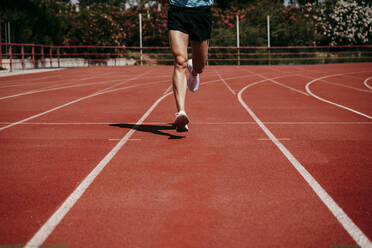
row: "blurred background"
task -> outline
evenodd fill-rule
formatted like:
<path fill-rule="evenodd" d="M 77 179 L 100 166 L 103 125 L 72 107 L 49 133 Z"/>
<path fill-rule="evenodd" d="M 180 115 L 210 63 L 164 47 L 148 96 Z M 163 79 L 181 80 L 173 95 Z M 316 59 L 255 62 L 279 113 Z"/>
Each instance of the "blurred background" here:
<path fill-rule="evenodd" d="M 1 42 L 30 43 L 49 45 L 71 44 L 88 45 L 100 45 L 139 46 L 138 12 L 143 14 L 143 46 L 168 46 L 166 22 L 168 4 L 167 0 L 152 1 L 118 0 L 25 0 L 2 0 L 0 13 L 1 33 Z M 310 45 L 337 45 L 370 44 L 372 36 L 372 11 L 371 6 L 372 0 L 367 1 L 357 0 L 320 1 L 300 0 L 293 1 L 265 0 L 256 1 L 248 0 L 216 0 L 213 9 L 213 32 L 211 44 L 215 46 L 227 46 L 236 44 L 236 36 L 235 32 L 236 16 L 240 17 L 240 46 L 265 46 L 267 42 L 267 16 L 270 16 L 271 46 Z"/>
<path fill-rule="evenodd" d="M 285 47 L 302 46 L 306 47 L 339 46 L 371 46 L 372 34 L 372 0 L 326 0 L 322 1 L 306 0 L 216 0 L 213 9 L 213 31 L 210 43 L 211 47 L 225 47 L 224 50 L 216 50 L 211 52 L 210 62 L 214 60 L 217 65 L 223 58 L 228 59 L 232 56 L 234 60 L 239 57 L 239 65 L 244 59 L 244 55 L 260 54 L 264 51 L 247 49 L 243 52 L 244 47 Z M 168 0 L 162 0 L 155 1 L 133 0 L 0 0 L 0 33 L 2 45 L 2 57 L 9 57 L 9 48 L 6 44 L 39 44 L 45 46 L 102 46 L 129 47 L 168 47 L 167 22 Z M 144 60 L 168 63 L 172 60 L 148 55 Z M 358 49 L 356 54 L 363 57 L 369 54 L 371 49 Z M 116 54 L 122 53 L 117 51 L 101 51 L 91 55 L 97 57 L 97 53 Z M 238 47 L 239 49 L 234 56 L 226 47 Z M 306 57 L 307 50 L 296 50 Z M 144 49 L 135 51 L 143 57 Z M 160 53 L 158 50 L 151 50 L 148 54 Z M 285 54 L 289 50 L 281 50 L 281 55 Z M 53 48 L 52 54 L 60 52 Z M 13 46 L 12 56 L 16 53 Z M 266 59 L 263 63 L 272 63 Z M 85 54 L 93 52 L 85 50 Z M 72 52 L 66 50 L 64 54 Z M 260 63 L 256 56 L 256 63 Z M 269 52 L 266 48 L 265 55 Z"/>

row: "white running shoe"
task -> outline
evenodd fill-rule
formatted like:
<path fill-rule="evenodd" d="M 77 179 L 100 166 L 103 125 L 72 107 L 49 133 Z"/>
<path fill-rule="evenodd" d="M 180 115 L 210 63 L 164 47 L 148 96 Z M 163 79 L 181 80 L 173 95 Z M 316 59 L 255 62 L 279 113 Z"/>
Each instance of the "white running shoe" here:
<path fill-rule="evenodd" d="M 175 122 L 174 123 L 176 127 L 176 131 L 179 132 L 187 132 L 188 130 L 188 126 L 189 120 L 185 112 L 181 110 L 177 113 L 176 114 Z"/>
<path fill-rule="evenodd" d="M 192 59 L 189 59 L 187 63 L 187 67 L 189 72 L 189 77 L 187 81 L 187 85 L 190 91 L 195 92 L 197 91 L 200 83 L 199 75 L 198 73 L 195 77 L 192 73 L 193 70 Z"/>

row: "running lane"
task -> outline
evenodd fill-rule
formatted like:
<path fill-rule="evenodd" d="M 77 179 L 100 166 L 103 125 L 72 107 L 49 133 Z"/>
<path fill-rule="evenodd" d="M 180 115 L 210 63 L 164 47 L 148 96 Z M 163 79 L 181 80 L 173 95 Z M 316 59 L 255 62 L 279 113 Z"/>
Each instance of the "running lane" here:
<path fill-rule="evenodd" d="M 255 112 L 257 116 L 281 141 L 324 188 L 363 232 L 370 238 L 372 237 L 371 201 L 372 175 L 370 167 L 372 160 L 371 152 L 372 147 L 371 120 L 348 110 L 320 101 L 312 97 L 303 95 L 274 84 L 265 83 L 246 90 L 243 94 L 243 99 L 250 108 Z M 372 111 L 372 94 L 352 89 L 328 84 L 320 81 L 318 86 L 314 86 L 313 91 L 325 98 L 346 106 L 356 109 L 370 115 Z M 339 70 L 335 71 L 333 65 L 329 75 L 347 73 L 353 73 L 356 77 L 348 77 L 348 81 L 353 80 L 352 84 L 357 85 L 356 80 L 361 84 L 367 75 L 359 71 L 371 69 L 371 64 L 364 64 L 356 67 L 349 65 L 340 65 Z M 288 79 L 284 84 L 299 87 L 306 84 L 294 77 L 292 80 Z M 340 76 L 329 78 L 332 82 L 345 83 L 345 79 Z M 305 67 L 310 69 L 305 75 L 311 74 L 312 67 Z M 324 73 L 329 69 L 325 66 Z M 340 245 L 349 243 L 337 243 Z M 259 99 L 254 97 L 260 95 Z"/>
<path fill-rule="evenodd" d="M 67 244 L 71 247 L 262 247 L 329 247 L 333 245 L 354 245 L 355 243 L 325 206 L 283 155 L 265 135 L 249 116 L 230 89 L 237 89 L 243 83 L 232 80 L 225 80 L 229 87 L 221 81 L 204 85 L 197 93 L 188 95 L 187 110 L 191 120 L 189 133 L 176 133 L 169 123 L 173 121 L 174 105 L 173 95 L 166 97 L 155 109 L 142 125 L 138 126 L 135 133 L 109 163 L 47 239 L 46 244 Z M 133 127 L 133 121 L 124 117 L 120 123 L 110 126 L 113 130 L 118 130 L 124 134 Z M 261 102 L 261 95 L 268 93 L 264 90 L 250 96 L 249 100 L 256 104 Z M 217 68 L 222 79 L 235 69 L 235 74 L 243 73 L 232 66 L 228 72 Z M 253 67 L 254 73 L 268 71 L 263 67 Z M 209 74 L 204 80 L 214 80 L 217 74 Z M 274 106 L 268 101 L 262 107 L 267 110 Z M 263 79 L 257 77 L 246 84 Z M 279 86 L 275 86 L 282 90 L 287 94 L 287 90 Z M 215 68 L 209 66 L 208 73 Z M 257 85 L 252 90 L 262 87 Z M 115 137 L 119 140 L 123 135 Z"/>
<path fill-rule="evenodd" d="M 14 245 L 25 244 L 74 189 L 87 175 L 94 167 L 115 145 L 113 139 L 123 134 L 123 130 L 111 127 L 110 124 L 119 122 L 123 118 L 132 122 L 136 121 L 154 101 L 169 86 L 169 81 L 139 77 L 137 80 L 124 85 L 119 84 L 109 93 L 98 95 L 70 105 L 24 123 L 0 131 L 0 181 L 2 186 L 0 192 L 0 216 L 2 223 L 0 230 L 0 245 Z M 13 113 L 19 113 L 18 117 L 30 115 L 29 109 L 36 113 L 80 97 L 89 94 L 94 90 L 105 88 L 99 88 L 84 87 L 27 96 L 29 102 L 25 105 L 25 97 L 11 99 L 12 104 L 0 102 L 3 121 L 14 121 Z M 150 67 L 138 68 L 132 67 L 131 75 L 126 75 L 128 68 L 118 68 L 112 70 L 114 77 L 118 78 L 123 77 L 123 82 L 130 77 L 139 76 L 143 73 L 154 73 L 162 75 L 169 75 L 169 68 L 157 69 Z M 42 104 L 50 101 L 48 107 Z"/>
<path fill-rule="evenodd" d="M 69 104 L 75 101 L 79 101 L 88 97 L 88 98 L 104 90 L 115 89 L 116 87 L 120 87 L 132 85 L 137 82 L 142 83 L 149 83 L 155 81 L 152 79 L 141 78 L 151 71 L 143 71 L 142 69 L 134 67 L 131 71 L 127 68 L 119 68 L 113 69 L 113 73 L 103 79 L 101 76 L 103 68 L 97 77 L 90 78 L 90 80 L 83 85 L 76 87 L 63 87 L 55 86 L 61 89 L 58 90 L 45 91 L 4 99 L 0 99 L 0 106 L 3 110 L 0 114 L 0 121 L 11 123 L 21 121 L 57 107 L 57 108 L 65 104 Z M 78 74 L 75 78 L 68 75 L 65 78 L 72 83 L 81 79 Z M 155 82 L 160 82 L 165 80 L 158 80 Z M 48 84 L 56 84 L 54 81 Z M 37 91 L 39 87 L 33 88 Z M 60 82 L 58 83 L 62 84 L 65 82 Z M 140 81 L 135 81 L 136 78 Z"/>

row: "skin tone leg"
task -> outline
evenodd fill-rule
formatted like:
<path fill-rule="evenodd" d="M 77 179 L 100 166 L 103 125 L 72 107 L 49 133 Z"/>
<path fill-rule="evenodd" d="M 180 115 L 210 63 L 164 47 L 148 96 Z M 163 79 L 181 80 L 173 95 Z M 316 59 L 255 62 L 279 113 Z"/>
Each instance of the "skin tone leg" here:
<path fill-rule="evenodd" d="M 189 35 L 175 30 L 169 30 L 169 37 L 171 48 L 175 61 L 174 61 L 173 84 L 173 90 L 176 101 L 177 111 L 185 110 L 185 104 L 187 85 L 186 71 L 187 65 L 187 61 L 188 57 L 187 50 L 189 38 Z M 193 65 L 193 71 L 192 73 L 195 77 L 198 73 L 202 73 L 206 63 L 208 54 L 208 40 L 200 42 L 196 41 L 191 41 Z"/>
<path fill-rule="evenodd" d="M 185 103 L 187 84 L 186 72 L 188 55 L 187 52 L 188 43 L 189 39 L 189 35 L 175 30 L 169 30 L 169 37 L 171 49 L 174 57 L 173 85 L 173 90 L 176 101 L 177 111 L 185 110 Z"/>
<path fill-rule="evenodd" d="M 202 73 L 204 68 L 207 61 L 208 53 L 208 40 L 200 42 L 196 41 L 191 41 L 192 52 L 193 68 L 193 75 L 196 76 L 198 72 L 199 74 Z"/>

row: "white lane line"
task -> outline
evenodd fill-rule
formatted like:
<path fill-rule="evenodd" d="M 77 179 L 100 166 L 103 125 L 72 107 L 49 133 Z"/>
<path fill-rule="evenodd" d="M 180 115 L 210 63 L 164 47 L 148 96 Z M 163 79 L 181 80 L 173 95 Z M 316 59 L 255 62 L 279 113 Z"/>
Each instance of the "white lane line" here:
<path fill-rule="evenodd" d="M 252 85 L 248 85 L 238 92 L 238 99 L 241 104 L 255 121 L 259 126 L 285 156 L 294 167 L 310 186 L 313 190 L 336 218 L 359 246 L 364 247 L 372 247 L 372 243 L 368 238 L 359 228 L 348 216 L 343 210 L 332 198 L 325 190 L 312 176 L 303 166 L 292 154 L 274 135 L 263 123 L 247 105 L 242 98 L 242 93 Z"/>
<path fill-rule="evenodd" d="M 265 79 L 273 83 L 278 85 L 289 89 L 296 92 L 304 95 L 309 96 L 307 93 L 302 91 L 289 86 L 285 84 L 280 83 L 276 81 L 272 78 L 269 78 L 261 74 L 256 73 L 245 69 L 242 69 L 249 72 L 255 75 Z M 287 74 L 286 75 L 286 76 L 290 75 L 290 76 L 294 74 L 289 73 Z M 284 76 L 283 74 L 282 76 Z"/>
<path fill-rule="evenodd" d="M 33 90 L 8 96 L 0 97 L 0 100 L 2 100 L 16 97 L 33 94 L 38 93 L 53 91 L 58 90 L 72 88 L 80 87 L 97 85 L 101 84 L 105 84 L 108 83 L 107 81 L 105 82 L 94 83 L 86 84 L 81 84 L 66 86 L 45 89 Z"/>
<path fill-rule="evenodd" d="M 171 83 L 170 85 L 163 93 L 163 95 L 169 93 L 170 89 L 171 90 L 173 86 Z"/>
<path fill-rule="evenodd" d="M 260 138 L 256 140 L 260 141 L 271 141 L 271 139 L 269 138 Z M 277 138 L 277 140 L 282 141 L 289 141 L 292 139 L 288 138 Z"/>
<path fill-rule="evenodd" d="M 372 93 L 371 91 L 359 88 L 358 88 L 351 86 L 338 83 L 334 82 L 333 82 L 326 80 L 322 79 L 324 80 L 318 80 L 332 85 L 340 86 L 341 87 L 348 88 L 363 92 Z M 314 77 L 304 75 L 300 75 L 301 77 L 309 79 L 310 77 L 310 79 L 314 79 Z M 359 77 L 351 77 L 354 78 L 360 79 Z M 350 77 L 349 75 L 348 77 Z"/>
<path fill-rule="evenodd" d="M 372 80 L 372 77 L 368 77 L 370 78 L 365 79 L 364 84 L 366 87 L 372 90 L 372 86 L 369 85 L 368 82 L 371 78 Z"/>
<path fill-rule="evenodd" d="M 128 79 L 126 79 L 126 80 L 113 85 L 104 89 L 97 91 L 97 93 L 101 93 L 109 91 L 109 90 L 114 88 L 124 83 L 126 83 L 133 80 L 138 79 L 140 77 L 150 73 L 151 70 L 148 71 L 134 77 L 132 77 Z"/>
<path fill-rule="evenodd" d="M 233 95 L 236 95 L 236 93 L 227 83 L 221 76 L 217 70 L 215 70 L 215 71 L 218 76 L 221 82 L 222 81 L 225 85 L 230 91 Z"/>
<path fill-rule="evenodd" d="M 134 79 L 124 80 L 123 82 L 123 79 L 117 79 L 115 80 L 109 81 L 105 81 L 94 83 L 89 83 L 73 85 L 60 87 L 44 89 L 37 90 L 33 90 L 26 92 L 8 96 L 0 97 L 0 100 L 2 100 L 16 97 L 21 96 L 33 94 L 59 90 L 73 88 L 91 86 L 103 84 L 115 83 L 119 82 L 119 83 L 110 87 L 105 89 L 105 91 L 110 89 L 108 88 L 114 88 L 114 87 L 132 80 Z M 157 83 L 164 82 L 164 80 L 160 81 L 156 81 L 152 83 Z"/>
<path fill-rule="evenodd" d="M 53 71 L 64 70 L 64 68 L 60 68 L 56 69 L 42 69 L 28 70 L 13 72 L 2 72 L 0 73 L 0 77 L 9 77 L 13 76 L 29 74 L 40 73 Z"/>
<path fill-rule="evenodd" d="M 264 124 L 271 125 L 372 125 L 372 121 L 368 122 L 263 122 Z M 77 125 L 108 125 L 115 124 L 112 122 L 26 122 L 18 125 L 72 125 L 70 126 Z M 253 122 L 201 122 L 193 121 L 192 124 L 195 125 L 254 125 L 258 123 L 251 121 Z M 170 122 L 145 122 L 142 124 L 153 125 L 168 125 Z M 0 125 L 8 125 L 14 122 L 0 122 Z M 131 124 L 135 125 L 135 123 L 126 123 Z"/>
<path fill-rule="evenodd" d="M 241 75 L 243 76 L 239 76 L 226 78 L 226 80 L 240 79 L 245 78 L 252 77 L 249 75 Z M 222 80 L 220 79 L 214 79 L 216 80 L 211 80 L 200 83 L 200 85 L 203 85 L 215 82 L 219 82 Z"/>
<path fill-rule="evenodd" d="M 302 91 L 289 86 L 278 82 L 274 80 L 270 79 L 267 79 L 273 83 L 283 87 L 287 88 L 291 90 L 307 96 L 309 96 L 308 94 Z"/>
<path fill-rule="evenodd" d="M 313 79 L 308 83 L 305 85 L 306 90 L 310 95 L 319 100 L 327 103 L 352 112 L 365 117 L 369 119 L 372 119 L 372 116 L 370 116 L 361 112 L 357 111 L 353 109 L 340 104 L 338 104 L 320 97 L 314 94 L 310 89 L 310 85 L 318 81 L 320 81 L 326 78 L 334 77 L 337 76 L 341 76 L 351 74 L 362 73 L 360 72 L 351 72 L 353 73 L 335 74 L 329 75 Z"/>
<path fill-rule="evenodd" d="M 105 80 L 106 76 L 112 74 L 108 72 L 106 73 L 97 73 L 97 75 L 93 76 L 90 75 L 92 74 L 86 74 L 69 73 L 69 76 L 73 75 L 74 76 L 78 76 L 78 78 L 73 78 L 67 82 L 66 82 L 66 78 L 61 75 L 55 76 L 57 75 L 50 75 L 46 77 L 40 78 L 30 78 L 23 80 L 28 82 L 29 83 L 25 83 L 12 85 L 9 85 L 13 87 L 26 86 L 38 86 L 42 88 L 19 93 L 14 96 L 7 97 L 9 98 L 17 96 L 21 96 L 24 92 L 26 96 L 29 92 L 34 93 L 38 93 L 38 91 L 42 91 L 47 90 L 58 87 L 59 88 L 67 86 L 71 86 L 78 85 L 75 83 L 86 81 L 90 79 Z M 46 79 L 50 79 L 48 81 L 40 82 L 35 80 L 44 80 Z M 56 83 L 58 84 L 51 85 L 50 86 L 50 82 Z M 124 80 L 122 79 L 116 79 L 116 81 L 119 80 Z M 59 82 L 65 82 L 67 83 L 57 83 Z M 59 78 L 60 79 L 55 79 L 55 78 Z M 82 85 L 84 84 L 79 84 Z"/>
<path fill-rule="evenodd" d="M 362 92 L 368 93 L 372 93 L 372 91 L 364 89 L 362 89 L 351 86 L 338 83 L 332 82 L 325 80 L 319 80 L 328 84 L 337 86 L 351 89 Z"/>
<path fill-rule="evenodd" d="M 120 90 L 132 88 L 139 87 L 146 85 L 154 84 L 156 83 L 144 83 L 146 84 L 141 84 L 130 86 L 115 89 L 107 90 L 102 90 L 81 98 L 77 99 L 67 103 L 48 110 L 38 114 L 34 115 L 22 120 L 15 122 L 3 127 L 0 127 L 0 131 L 2 131 L 6 129 L 23 123 L 28 121 L 39 117 L 49 113 L 60 109 L 73 104 L 84 100 L 89 98 L 108 93 Z M 130 79 L 129 79 L 125 82 L 136 79 L 137 76 Z M 112 87 L 109 87 L 105 89 L 108 89 Z"/>
<path fill-rule="evenodd" d="M 217 82 L 219 82 L 222 80 L 220 79 L 216 79 L 218 80 L 213 80 L 204 82 L 199 85 L 205 85 Z M 235 79 L 242 78 L 251 77 L 246 75 L 247 76 L 242 76 L 236 77 L 226 78 L 226 80 Z M 263 82 L 269 81 L 269 79 L 263 79 L 254 83 L 257 84 Z M 282 75 L 280 76 L 278 76 L 270 79 L 276 79 L 288 76 L 289 75 Z M 231 90 L 230 92 L 232 93 Z"/>
<path fill-rule="evenodd" d="M 130 129 L 126 134 L 115 146 L 99 163 L 70 195 L 56 211 L 44 224 L 30 240 L 26 245 L 25 248 L 35 248 L 40 247 L 57 226 L 61 222 L 64 217 L 82 196 L 95 179 L 124 145 L 125 145 L 137 129 Z M 141 125 L 144 121 L 151 113 L 160 102 L 171 93 L 162 96 L 155 101 L 155 102 L 137 122 L 136 125 Z"/>
<path fill-rule="evenodd" d="M 47 80 L 54 79 L 51 81 L 55 82 L 58 82 L 65 81 L 65 78 L 61 75 L 47 75 L 49 76 L 41 77 L 35 77 L 23 79 L 17 79 L 12 81 L 8 81 L 8 83 L 13 83 L 10 85 L 5 85 L 1 87 L 0 88 L 16 87 L 23 86 L 31 86 L 38 85 L 43 86 L 41 85 L 46 84 L 50 83 L 50 81 L 38 82 L 41 80 L 49 79 Z M 84 73 L 76 75 L 80 77 L 80 80 L 76 81 L 77 82 L 82 81 L 86 79 L 88 79 L 91 74 Z M 71 75 L 75 76 L 76 73 L 71 73 L 70 71 L 69 76 Z M 69 73 L 67 72 L 66 72 L 64 73 Z"/>

